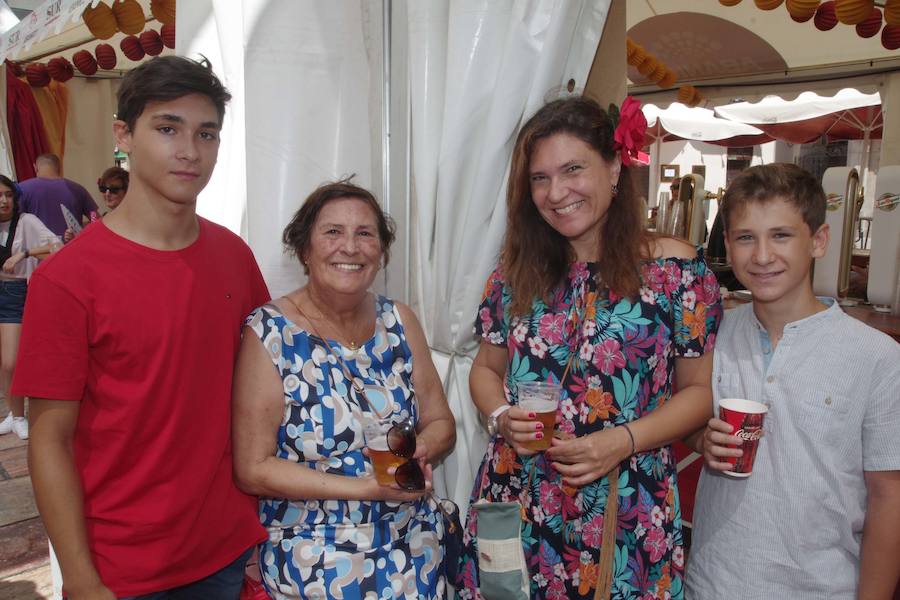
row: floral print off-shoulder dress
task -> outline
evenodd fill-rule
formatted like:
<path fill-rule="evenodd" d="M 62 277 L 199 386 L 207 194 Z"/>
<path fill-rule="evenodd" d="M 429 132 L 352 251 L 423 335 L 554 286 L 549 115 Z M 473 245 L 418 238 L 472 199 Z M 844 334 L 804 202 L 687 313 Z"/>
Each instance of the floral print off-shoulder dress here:
<path fill-rule="evenodd" d="M 559 381 L 574 352 L 557 417 L 558 429 L 567 434 L 581 436 L 640 418 L 671 398 L 674 362 L 677 357 L 696 357 L 712 349 L 722 312 L 717 281 L 700 254 L 694 259 L 666 258 L 643 262 L 641 294 L 632 301 L 615 295 L 597 283 L 597 263 L 573 262 L 565 281 L 552 294 L 548 303 L 536 299 L 530 314 L 520 318 L 510 316 L 511 292 L 499 267 L 488 280 L 474 329 L 486 342 L 508 347 L 508 364 L 505 388 L 509 402 L 516 404 L 518 381 Z M 606 476 L 581 488 L 567 487 L 544 454 L 521 458 L 502 438 L 493 437 L 477 474 L 471 501 L 520 501 L 523 506 L 522 544 L 531 578 L 531 599 L 593 598 L 609 482 Z M 612 590 L 613 599 L 651 599 L 683 598 L 684 555 L 675 459 L 670 446 L 636 454 L 622 464 L 618 484 L 619 506 Z M 480 599 L 475 512 L 469 508 L 458 598 Z"/>

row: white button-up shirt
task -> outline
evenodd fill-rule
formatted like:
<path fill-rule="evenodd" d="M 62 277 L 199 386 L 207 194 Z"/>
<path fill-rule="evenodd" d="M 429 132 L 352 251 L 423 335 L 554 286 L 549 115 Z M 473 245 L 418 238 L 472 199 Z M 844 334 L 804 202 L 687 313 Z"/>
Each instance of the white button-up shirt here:
<path fill-rule="evenodd" d="M 829 309 L 788 325 L 774 351 L 750 304 L 726 312 L 716 340 L 713 380 L 715 415 L 721 398 L 744 398 L 765 403 L 769 408 L 751 477 L 739 480 L 704 468 L 699 482 L 694 513 L 694 526 L 686 580 L 687 597 L 693 600 L 750 599 L 853 599 L 857 589 L 860 549 L 867 499 L 864 471 L 900 470 L 900 343 L 846 315 L 831 299 Z"/>

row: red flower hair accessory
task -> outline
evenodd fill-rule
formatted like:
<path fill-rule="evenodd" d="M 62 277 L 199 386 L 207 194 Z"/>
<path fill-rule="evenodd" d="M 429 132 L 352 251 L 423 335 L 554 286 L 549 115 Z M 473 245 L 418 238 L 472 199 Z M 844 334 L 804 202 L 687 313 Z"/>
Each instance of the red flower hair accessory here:
<path fill-rule="evenodd" d="M 634 162 L 646 164 L 646 154 L 640 151 L 644 145 L 645 135 L 648 125 L 647 121 L 641 109 L 639 101 L 630 96 L 625 99 L 620 108 L 616 109 L 614 105 L 610 106 L 610 115 L 616 125 L 614 135 L 614 148 L 620 152 L 622 164 L 627 167 Z"/>

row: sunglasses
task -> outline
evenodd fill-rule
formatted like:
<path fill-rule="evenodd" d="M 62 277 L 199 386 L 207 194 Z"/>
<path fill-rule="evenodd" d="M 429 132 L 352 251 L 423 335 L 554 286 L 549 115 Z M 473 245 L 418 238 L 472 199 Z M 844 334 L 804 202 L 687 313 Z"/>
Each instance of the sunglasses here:
<path fill-rule="evenodd" d="M 116 194 L 120 193 L 125 188 L 118 186 L 111 186 L 99 185 L 98 187 L 101 194 L 109 192 L 109 193 Z"/>
<path fill-rule="evenodd" d="M 417 460 L 412 459 L 416 449 L 416 434 L 414 425 L 409 419 L 393 425 L 387 433 L 387 445 L 391 453 L 398 457 L 408 459 L 396 468 L 394 476 L 399 487 L 411 491 L 425 489 L 425 476 Z"/>

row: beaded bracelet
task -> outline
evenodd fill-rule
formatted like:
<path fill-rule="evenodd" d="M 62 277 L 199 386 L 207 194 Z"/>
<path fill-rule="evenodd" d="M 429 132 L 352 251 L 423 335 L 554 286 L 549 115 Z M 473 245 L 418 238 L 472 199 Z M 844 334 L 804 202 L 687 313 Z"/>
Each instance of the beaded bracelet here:
<path fill-rule="evenodd" d="M 632 432 L 630 428 L 627 423 L 623 423 L 622 425 L 626 430 L 629 436 L 631 443 L 631 451 L 629 457 L 635 453 L 635 440 Z"/>

